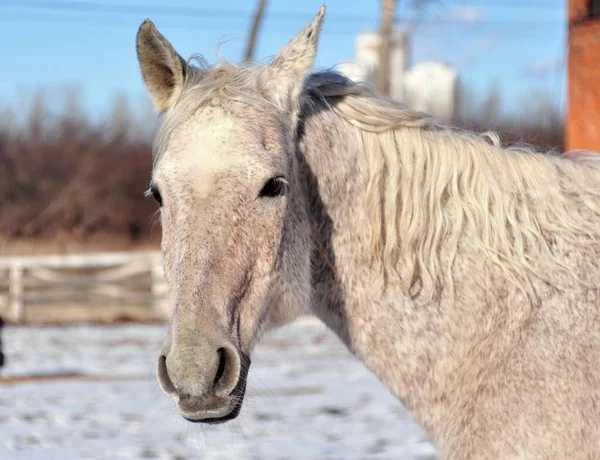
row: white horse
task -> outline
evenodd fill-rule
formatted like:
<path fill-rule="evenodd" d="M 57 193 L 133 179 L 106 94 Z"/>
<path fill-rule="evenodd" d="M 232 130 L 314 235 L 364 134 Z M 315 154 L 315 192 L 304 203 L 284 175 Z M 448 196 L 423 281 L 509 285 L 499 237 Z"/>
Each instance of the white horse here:
<path fill-rule="evenodd" d="M 157 137 L 150 191 L 160 206 L 164 271 L 170 289 L 171 327 L 158 361 L 158 379 L 185 418 L 194 422 L 217 423 L 236 418 L 242 406 L 251 352 L 263 333 L 310 311 L 328 325 L 360 360 L 410 409 L 445 459 L 599 459 L 600 450 L 600 167 L 591 158 L 566 158 L 532 151 L 502 148 L 494 135 L 486 137 L 442 127 L 430 118 L 394 102 L 384 100 L 333 72 L 311 74 L 325 8 L 266 66 L 226 64 L 190 66 L 148 20 L 141 25 L 136 41 L 142 76 L 163 122 Z"/>

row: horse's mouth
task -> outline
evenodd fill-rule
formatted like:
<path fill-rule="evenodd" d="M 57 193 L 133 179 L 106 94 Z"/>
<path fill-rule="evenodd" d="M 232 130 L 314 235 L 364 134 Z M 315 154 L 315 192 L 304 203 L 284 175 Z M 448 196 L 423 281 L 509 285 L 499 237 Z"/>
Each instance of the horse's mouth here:
<path fill-rule="evenodd" d="M 242 401 L 240 401 L 235 404 L 235 406 L 231 412 L 225 416 L 213 418 L 195 419 L 191 419 L 184 416 L 184 419 L 192 423 L 200 423 L 212 425 L 216 425 L 224 423 L 234 419 L 238 416 L 241 410 L 242 406 Z"/>

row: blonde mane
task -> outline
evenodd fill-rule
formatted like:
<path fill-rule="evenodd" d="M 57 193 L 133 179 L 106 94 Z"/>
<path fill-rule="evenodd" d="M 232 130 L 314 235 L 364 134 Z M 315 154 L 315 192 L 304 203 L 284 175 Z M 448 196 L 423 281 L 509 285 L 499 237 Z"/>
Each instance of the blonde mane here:
<path fill-rule="evenodd" d="M 494 133 L 478 134 L 454 130 L 441 125 L 431 118 L 393 101 L 375 97 L 367 86 L 352 83 L 332 73 L 314 75 L 308 85 L 308 93 L 328 102 L 329 107 L 354 127 L 364 154 L 361 158 L 368 183 L 364 204 L 369 216 L 373 260 L 382 270 L 399 275 L 406 293 L 418 285 L 420 294 L 433 294 L 442 277 L 451 273 L 451 264 L 458 250 L 458 238 L 466 230 L 481 251 L 481 257 L 493 261 L 511 279 L 522 287 L 529 288 L 532 276 L 548 276 L 548 270 L 565 269 L 552 252 L 552 242 L 556 239 L 575 244 L 587 244 L 600 241 L 600 162 L 592 155 L 569 159 L 555 154 L 537 152 L 531 148 L 503 148 Z"/>

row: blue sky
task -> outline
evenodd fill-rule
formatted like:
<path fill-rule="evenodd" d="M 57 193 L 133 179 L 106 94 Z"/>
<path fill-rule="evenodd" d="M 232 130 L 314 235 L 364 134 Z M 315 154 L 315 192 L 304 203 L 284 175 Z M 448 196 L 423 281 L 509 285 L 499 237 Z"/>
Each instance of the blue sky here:
<path fill-rule="evenodd" d="M 135 34 L 140 23 L 149 16 L 184 58 L 198 52 L 214 63 L 217 47 L 225 59 L 240 60 L 255 0 L 169 0 L 115 0 L 1 0 L 0 5 L 0 33 L 2 68 L 0 75 L 0 106 L 17 104 L 41 86 L 56 94 L 62 88 L 75 85 L 82 91 L 86 109 L 93 114 L 104 113 L 118 93 L 127 94 L 135 104 L 147 100 L 140 76 L 135 53 Z M 462 82 L 478 97 L 483 97 L 492 84 L 502 92 L 505 112 L 522 111 L 522 104 L 540 90 L 550 95 L 557 106 L 564 105 L 566 74 L 566 2 L 561 0 L 434 0 L 427 3 L 412 39 L 411 61 L 416 62 L 427 59 L 441 60 L 457 68 Z M 379 23 L 379 0 L 326 0 L 328 10 L 320 43 L 316 68 L 326 68 L 354 59 L 354 38 L 362 31 L 377 30 Z M 267 12 L 255 57 L 260 60 L 272 57 L 316 12 L 323 0 L 268 0 Z M 398 18 L 411 21 L 417 14 L 408 7 L 413 0 L 399 0 Z"/>

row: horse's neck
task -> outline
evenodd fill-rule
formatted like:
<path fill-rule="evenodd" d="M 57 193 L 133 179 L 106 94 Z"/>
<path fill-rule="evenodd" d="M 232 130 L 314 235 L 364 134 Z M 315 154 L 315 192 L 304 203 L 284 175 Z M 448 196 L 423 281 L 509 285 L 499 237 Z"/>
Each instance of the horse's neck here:
<path fill-rule="evenodd" d="M 446 428 L 442 419 L 447 419 L 452 405 L 461 403 L 446 391 L 458 385 L 449 385 L 447 379 L 460 378 L 458 368 L 466 364 L 460 360 L 469 358 L 469 350 L 485 331 L 476 322 L 481 320 L 479 307 L 487 302 L 473 298 L 475 305 L 467 311 L 455 306 L 453 300 L 416 301 L 404 295 L 397 281 L 383 276 L 370 262 L 369 225 L 367 212 L 358 204 L 366 189 L 366 175 L 357 169 L 362 152 L 355 131 L 327 111 L 306 120 L 305 132 L 300 145 L 300 160 L 306 177 L 314 225 L 314 311 L 346 344 L 404 403 L 436 442 L 442 442 Z M 498 301 L 485 314 L 502 307 Z M 477 296 L 481 293 L 473 291 L 467 295 Z M 464 330 L 456 330 L 458 324 L 464 325 Z"/>

